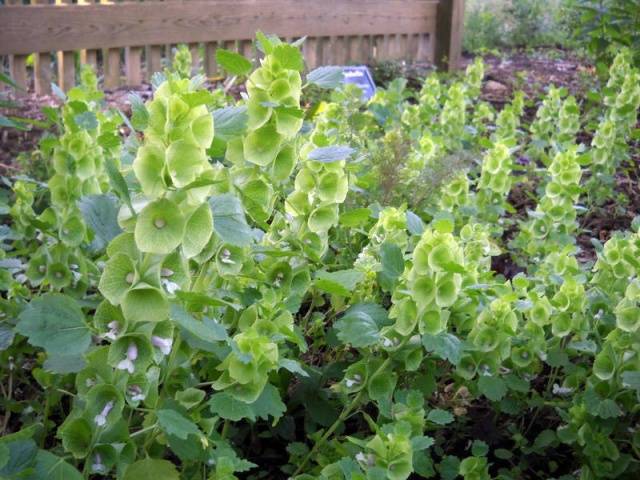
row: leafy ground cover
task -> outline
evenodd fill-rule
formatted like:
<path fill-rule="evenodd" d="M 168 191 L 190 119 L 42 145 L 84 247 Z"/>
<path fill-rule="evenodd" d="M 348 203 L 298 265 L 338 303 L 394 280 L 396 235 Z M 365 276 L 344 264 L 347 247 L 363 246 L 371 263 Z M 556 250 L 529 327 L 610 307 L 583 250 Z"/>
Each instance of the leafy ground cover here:
<path fill-rule="evenodd" d="M 3 178 L 2 214 L 0 359 L 3 365 L 0 478 L 232 479 L 284 478 L 334 480 L 431 478 L 498 479 L 570 479 L 635 478 L 640 472 L 638 413 L 640 394 L 640 301 L 637 173 L 640 76 L 628 50 L 621 49 L 602 85 L 577 90 L 573 81 L 547 82 L 499 76 L 508 67 L 502 60 L 472 61 L 462 76 L 426 75 L 415 90 L 405 78 L 393 80 L 366 104 L 354 86 L 340 87 L 340 70 L 326 66 L 305 75 L 299 46 L 259 34 L 257 44 L 263 57 L 258 68 L 235 53 L 220 51 L 219 63 L 246 84 L 239 99 L 203 87 L 204 77 L 190 77 L 188 53 L 184 49 L 171 69 L 155 76 L 150 94 L 129 96 L 130 115 L 124 115 L 106 101 L 90 68 L 82 70 L 82 85 L 60 96 L 63 103 L 42 113 L 51 126 L 29 154 L 40 167 L 31 177 L 11 169 Z M 308 90 L 325 89 L 323 102 L 307 106 Z"/>

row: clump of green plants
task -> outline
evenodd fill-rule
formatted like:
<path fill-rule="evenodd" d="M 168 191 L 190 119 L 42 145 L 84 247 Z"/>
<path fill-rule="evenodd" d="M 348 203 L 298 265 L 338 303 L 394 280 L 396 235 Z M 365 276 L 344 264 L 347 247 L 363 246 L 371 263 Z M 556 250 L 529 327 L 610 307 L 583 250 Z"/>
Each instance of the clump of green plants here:
<path fill-rule="evenodd" d="M 341 69 L 325 66 L 305 74 L 300 45 L 258 33 L 259 67 L 233 51 L 219 50 L 218 59 L 231 76 L 246 79 L 246 94 L 237 102 L 205 89 L 202 76 L 191 77 L 187 50 L 173 68 L 154 76 L 152 97 L 146 102 L 133 98 L 131 119 L 105 107 L 94 73 L 89 68 L 55 114 L 56 131 L 41 142 L 37 153 L 51 164 L 48 182 L 8 176 L 1 204 L 0 361 L 3 367 L 0 478 L 219 480 L 282 478 L 301 480 L 509 479 L 538 478 L 577 480 L 634 478 L 640 474 L 638 410 L 640 395 L 640 275 L 638 221 L 605 239 L 580 227 L 585 211 L 616 195 L 613 181 L 594 193 L 594 177 L 619 174 L 636 132 L 639 74 L 623 50 L 613 63 L 601 103 L 583 113 L 580 101 L 551 86 L 531 123 L 523 117 L 525 98 L 519 92 L 500 112 L 479 99 L 485 66 L 477 60 L 459 77 L 428 76 L 419 92 L 411 92 L 400 79 L 365 102 L 356 86 L 343 86 Z M 306 88 L 326 89 L 326 100 L 307 112 L 300 102 Z M 514 193 L 525 181 L 535 184 L 528 207 L 517 206 Z M 590 145 L 579 142 L 582 128 L 596 129 Z M 589 234 L 594 248 L 590 259 L 580 247 Z"/>

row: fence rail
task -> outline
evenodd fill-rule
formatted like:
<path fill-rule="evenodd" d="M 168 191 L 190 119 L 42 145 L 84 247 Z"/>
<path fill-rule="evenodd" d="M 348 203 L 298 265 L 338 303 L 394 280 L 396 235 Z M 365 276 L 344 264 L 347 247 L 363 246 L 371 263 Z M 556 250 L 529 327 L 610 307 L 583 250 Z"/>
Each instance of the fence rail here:
<path fill-rule="evenodd" d="M 163 59 L 169 58 L 171 44 L 189 43 L 195 60 L 208 76 L 216 76 L 215 51 L 219 46 L 252 55 L 251 41 L 257 29 L 289 39 L 307 36 L 304 51 L 309 69 L 324 64 L 366 63 L 373 61 L 408 59 L 432 61 L 445 68 L 454 69 L 459 61 L 464 0 L 173 0 L 112 3 L 108 0 L 76 0 L 56 0 L 54 5 L 47 0 L 32 0 L 29 5 L 20 0 L 8 0 L 0 8 L 0 55 L 8 55 L 12 78 L 23 87 L 29 87 L 31 72 L 36 93 L 49 93 L 52 80 L 66 91 L 75 84 L 77 62 L 94 64 L 102 73 L 107 90 L 123 84 L 134 86 L 148 79 L 152 73 L 161 69 Z M 33 53 L 33 67 L 28 66 L 27 57 Z"/>

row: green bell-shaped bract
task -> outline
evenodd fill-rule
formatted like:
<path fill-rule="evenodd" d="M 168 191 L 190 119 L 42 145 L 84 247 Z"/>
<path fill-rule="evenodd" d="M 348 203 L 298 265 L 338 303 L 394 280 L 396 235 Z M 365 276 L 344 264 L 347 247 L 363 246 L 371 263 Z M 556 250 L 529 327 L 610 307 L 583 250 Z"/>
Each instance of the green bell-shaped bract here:
<path fill-rule="evenodd" d="M 247 102 L 248 126 L 249 129 L 254 130 L 263 126 L 270 120 L 272 113 L 272 107 L 268 106 L 268 105 L 272 100 L 266 91 L 259 89 L 253 89 L 251 92 L 251 96 L 250 101 Z"/>
<path fill-rule="evenodd" d="M 572 318 L 570 314 L 565 312 L 553 316 L 551 322 L 553 335 L 557 337 L 563 337 L 571 333 L 572 329 Z"/>
<path fill-rule="evenodd" d="M 461 278 L 459 274 L 445 273 L 437 275 L 436 288 L 436 296 L 435 300 L 437 305 L 442 308 L 449 307 L 453 305 L 457 300 L 461 284 Z"/>
<path fill-rule="evenodd" d="M 138 322 L 158 322 L 168 318 L 169 312 L 169 302 L 161 290 L 157 288 L 144 283 L 138 283 L 135 287 L 129 290 L 124 297 L 121 305 L 123 313 L 129 323 Z"/>
<path fill-rule="evenodd" d="M 436 335 L 446 330 L 447 322 L 449 316 L 449 312 L 445 310 L 427 310 L 421 314 L 419 322 L 419 330 L 421 334 Z"/>
<path fill-rule="evenodd" d="M 32 286 L 39 286 L 43 282 L 47 275 L 48 259 L 45 251 L 39 249 L 37 253 L 30 258 L 30 259 L 25 273 Z"/>
<path fill-rule="evenodd" d="M 410 283 L 411 293 L 412 297 L 421 309 L 431 305 L 435 299 L 436 293 L 436 282 L 434 276 L 422 276 L 415 281 Z"/>
<path fill-rule="evenodd" d="M 70 418 L 64 422 L 58 430 L 58 435 L 62 442 L 65 451 L 69 452 L 76 458 L 84 458 L 90 453 L 93 433 L 91 424 L 87 419 L 80 417 L 76 418 Z"/>
<path fill-rule="evenodd" d="M 413 332 L 418 321 L 418 308 L 415 302 L 411 298 L 407 297 L 393 304 L 390 313 L 390 317 L 396 319 L 393 329 L 403 336 L 408 336 Z"/>
<path fill-rule="evenodd" d="M 121 414 L 124 406 L 124 399 L 121 393 L 115 386 L 107 384 L 103 384 L 95 386 L 88 391 L 87 395 L 85 417 L 94 428 L 107 428 L 112 426 L 121 418 Z"/>
<path fill-rule="evenodd" d="M 285 108 L 277 109 L 274 112 L 276 129 L 279 134 L 286 138 L 291 138 L 295 136 L 303 125 L 304 118 L 302 112 L 293 109 L 297 108 L 292 106 L 292 109 Z"/>
<path fill-rule="evenodd" d="M 139 214 L 136 221 L 134 235 L 139 251 L 160 254 L 168 254 L 180 245 L 184 237 L 185 229 L 185 220 L 183 215 L 178 206 L 170 200 L 166 199 L 160 199 L 148 204 Z"/>
<path fill-rule="evenodd" d="M 119 253 L 122 253 L 137 261 L 140 255 L 136 245 L 133 233 L 128 232 L 124 232 L 113 238 L 107 247 L 106 251 L 108 256 L 112 257 Z"/>
<path fill-rule="evenodd" d="M 245 159 L 249 162 L 263 167 L 272 163 L 277 156 L 280 150 L 280 146 L 283 139 L 271 122 L 262 127 L 249 133 L 244 139 L 243 146 Z"/>
<path fill-rule="evenodd" d="M 139 148 L 135 159 L 133 163 L 133 170 L 140 184 L 145 195 L 151 199 L 154 199 L 163 194 L 167 189 L 164 176 L 165 168 L 165 150 L 161 144 L 150 142 L 145 142 L 145 144 Z"/>
<path fill-rule="evenodd" d="M 131 374 L 144 372 L 151 363 L 153 359 L 153 347 L 148 337 L 140 333 L 121 335 L 109 348 L 108 357 L 107 361 L 114 369 L 125 371 Z"/>
<path fill-rule="evenodd" d="M 621 330 L 630 333 L 636 332 L 640 327 L 640 308 L 638 308 L 637 303 L 626 299 L 623 299 L 618 305 L 615 310 L 616 320 L 616 326 Z"/>
<path fill-rule="evenodd" d="M 242 187 L 243 203 L 248 214 L 258 223 L 263 223 L 267 221 L 271 215 L 275 198 L 272 186 L 261 178 L 251 180 Z"/>
<path fill-rule="evenodd" d="M 67 245 L 71 247 L 79 246 L 85 238 L 86 232 L 86 228 L 83 220 L 78 214 L 74 214 L 65 219 L 60 228 L 59 232 L 60 240 Z"/>
<path fill-rule="evenodd" d="M 188 288 L 190 281 L 189 269 L 187 259 L 178 251 L 174 251 L 162 260 L 160 271 L 161 283 L 164 283 L 167 290 L 175 290 L 177 285 L 180 289 Z M 155 282 L 148 282 L 153 285 Z M 146 281 L 146 276 L 144 278 Z"/>
<path fill-rule="evenodd" d="M 170 145 L 166 152 L 166 159 L 169 174 L 174 185 L 179 188 L 184 187 L 193 182 L 201 174 L 208 164 L 205 152 L 199 145 L 182 140 L 177 140 Z"/>
<path fill-rule="evenodd" d="M 610 346 L 606 346 L 603 350 L 596 355 L 593 365 L 593 374 L 602 381 L 610 380 L 614 375 L 617 367 L 615 353 Z"/>
<path fill-rule="evenodd" d="M 239 247 L 223 243 L 217 251 L 215 259 L 217 268 L 220 275 L 231 275 L 231 276 L 239 274 L 243 267 L 243 264 L 245 257 L 243 249 Z"/>
<path fill-rule="evenodd" d="M 301 168 L 297 174 L 294 183 L 296 191 L 307 193 L 311 192 L 315 189 L 316 185 L 316 177 L 315 173 L 311 170 L 307 168 Z"/>
<path fill-rule="evenodd" d="M 202 149 L 208 149 L 212 142 L 214 137 L 214 124 L 212 116 L 203 105 L 201 109 L 194 109 L 191 116 L 199 115 L 191 121 L 191 140 L 195 141 Z"/>
<path fill-rule="evenodd" d="M 119 307 L 114 305 L 109 300 L 103 300 L 96 309 L 93 319 L 94 326 L 98 331 L 100 336 L 111 341 L 115 341 L 118 337 L 126 332 L 127 328 L 127 323 Z"/>
<path fill-rule="evenodd" d="M 338 206 L 335 204 L 317 207 L 309 216 L 307 223 L 310 230 L 315 233 L 326 232 L 338 222 Z"/>
<path fill-rule="evenodd" d="M 123 253 L 117 253 L 106 262 L 98 287 L 103 296 L 114 305 L 119 305 L 123 299 L 128 290 L 137 282 L 139 277 L 133 260 L 127 255 Z"/>
<path fill-rule="evenodd" d="M 535 301 L 529 313 L 529 317 L 535 324 L 540 326 L 544 326 L 550 323 L 550 320 L 552 311 L 552 307 L 547 297 L 544 297 L 536 301 Z"/>
<path fill-rule="evenodd" d="M 321 201 L 326 202 L 339 203 L 343 203 L 346 198 L 348 190 L 348 179 L 346 175 L 335 172 L 327 172 L 320 177 L 318 183 L 318 195 Z"/>
<path fill-rule="evenodd" d="M 73 274 L 67 264 L 60 261 L 54 261 L 48 265 L 47 272 L 47 280 L 54 289 L 61 289 L 70 285 L 73 280 Z"/>
<path fill-rule="evenodd" d="M 288 179 L 292 173 L 297 163 L 296 152 L 294 144 L 288 144 L 282 148 L 275 159 L 271 169 L 271 177 L 276 181 L 283 181 Z"/>
<path fill-rule="evenodd" d="M 204 203 L 193 212 L 186 221 L 184 238 L 182 244 L 182 248 L 184 253 L 187 258 L 192 258 L 199 254 L 207 244 L 213 233 L 213 219 L 211 209 L 208 203 Z"/>
<path fill-rule="evenodd" d="M 268 373 L 278 368 L 278 347 L 267 338 L 258 334 L 253 328 L 237 335 L 234 339 L 237 345 L 238 353 L 232 351 L 218 367 L 222 374 L 213 384 L 213 388 L 220 390 L 224 389 L 235 398 L 246 403 L 252 403 L 257 399 L 267 383 Z M 246 360 L 240 356 L 247 356 Z"/>

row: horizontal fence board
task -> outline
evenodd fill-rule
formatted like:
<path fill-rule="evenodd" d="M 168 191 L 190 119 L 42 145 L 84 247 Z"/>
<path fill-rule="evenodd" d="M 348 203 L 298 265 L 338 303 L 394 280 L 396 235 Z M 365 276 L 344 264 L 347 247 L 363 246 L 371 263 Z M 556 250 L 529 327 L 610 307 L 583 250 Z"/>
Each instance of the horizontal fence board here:
<path fill-rule="evenodd" d="M 160 5 L 154 2 L 99 4 L 0 6 L 0 54 L 29 54 L 34 52 L 67 51 L 82 49 L 115 48 L 170 43 L 194 43 L 252 38 L 257 29 L 287 37 L 311 36 L 326 37 L 362 35 L 413 34 L 435 31 L 439 0 L 265 0 L 257 2 L 253 0 L 193 0 L 164 2 Z"/>

